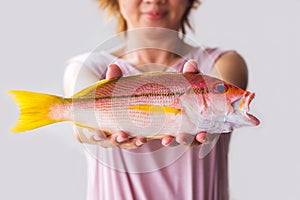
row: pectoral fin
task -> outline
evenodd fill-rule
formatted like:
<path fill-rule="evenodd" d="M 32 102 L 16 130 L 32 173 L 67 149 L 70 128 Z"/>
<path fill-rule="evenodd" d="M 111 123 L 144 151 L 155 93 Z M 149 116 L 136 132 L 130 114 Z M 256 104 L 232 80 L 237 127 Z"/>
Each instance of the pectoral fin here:
<path fill-rule="evenodd" d="M 192 88 L 191 88 L 187 90 L 187 92 L 180 97 L 180 101 L 182 105 L 184 111 L 194 125 L 197 125 L 199 121 L 200 117 L 201 118 L 199 110 L 199 104 L 197 99 L 197 95 L 193 92 Z"/>

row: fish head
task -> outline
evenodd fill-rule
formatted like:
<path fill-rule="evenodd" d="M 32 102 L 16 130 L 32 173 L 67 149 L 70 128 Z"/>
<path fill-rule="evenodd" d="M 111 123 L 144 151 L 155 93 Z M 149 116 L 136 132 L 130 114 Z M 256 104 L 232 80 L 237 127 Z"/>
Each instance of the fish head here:
<path fill-rule="evenodd" d="M 260 122 L 256 117 L 249 113 L 250 108 L 249 107 L 250 104 L 255 96 L 255 93 L 250 92 L 248 91 L 244 91 L 243 95 L 239 98 L 232 102 L 232 106 L 234 110 L 233 112 L 229 113 L 227 117 L 227 121 L 233 124 L 234 127 L 249 126 L 255 126 L 259 125 Z"/>
<path fill-rule="evenodd" d="M 234 85 L 220 79 L 208 76 L 204 76 L 201 87 L 205 87 L 207 92 L 205 95 L 207 110 L 214 116 L 214 120 L 219 121 L 223 121 L 227 126 L 230 125 L 230 127 L 234 128 L 246 126 L 257 126 L 260 122 L 256 117 L 249 113 L 249 106 L 253 99 L 256 94 L 242 89 Z"/>

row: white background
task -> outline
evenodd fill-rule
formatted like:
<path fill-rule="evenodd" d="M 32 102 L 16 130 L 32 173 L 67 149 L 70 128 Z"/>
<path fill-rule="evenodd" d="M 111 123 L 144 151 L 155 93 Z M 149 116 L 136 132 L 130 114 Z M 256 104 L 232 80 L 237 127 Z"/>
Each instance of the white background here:
<path fill-rule="evenodd" d="M 17 107 L 6 92 L 10 89 L 21 89 L 63 95 L 62 82 L 65 61 L 73 56 L 91 50 L 114 33 L 114 24 L 104 22 L 103 14 L 92 0 L 80 0 L 48 1 L 29 0 L 25 1 L 1 1 L 0 10 L 0 156 L 0 199 L 16 200 L 23 199 L 39 200 L 62 199 L 81 200 L 85 198 L 86 182 L 86 166 L 83 148 L 74 137 L 69 123 L 62 123 L 49 126 L 25 133 L 11 134 L 8 130 L 14 125 L 18 115 Z M 299 64 L 300 44 L 299 1 L 293 0 L 280 1 L 276 0 L 254 0 L 250 1 L 232 0 L 225 1 L 217 0 L 206 0 L 203 4 L 192 16 L 197 42 L 212 46 L 218 46 L 235 49 L 245 58 L 249 67 L 249 90 L 256 92 L 256 97 L 252 103 L 251 111 L 262 121 L 260 127 L 239 129 L 234 132 L 230 148 L 230 191 L 232 200 L 282 200 L 300 200 L 300 146 L 299 117 L 300 113 Z"/>

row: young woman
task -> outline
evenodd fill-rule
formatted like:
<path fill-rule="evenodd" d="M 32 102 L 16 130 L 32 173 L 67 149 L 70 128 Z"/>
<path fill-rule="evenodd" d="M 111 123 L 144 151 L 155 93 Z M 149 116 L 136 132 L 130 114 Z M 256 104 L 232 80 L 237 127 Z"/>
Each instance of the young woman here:
<path fill-rule="evenodd" d="M 171 136 L 166 136 L 160 140 L 158 139 L 148 140 L 142 137 L 136 137 L 132 138 L 122 131 L 107 136 L 101 130 L 93 131 L 75 127 L 74 131 L 79 141 L 85 144 L 88 163 L 88 180 L 87 199 L 91 200 L 102 199 L 176 199 L 225 200 L 229 199 L 228 182 L 228 165 L 227 156 L 230 137 L 230 133 L 221 135 L 213 147 L 204 158 L 199 159 L 198 155 L 203 143 L 209 138 L 204 132 L 193 135 L 182 133 L 175 138 Z M 200 71 L 205 74 L 211 74 L 245 89 L 247 85 L 247 67 L 242 57 L 234 51 L 223 50 L 219 48 L 202 48 L 198 46 L 193 46 L 183 41 L 186 26 L 189 27 L 188 17 L 191 10 L 199 5 L 198 0 L 98 0 L 101 6 L 112 15 L 118 17 L 118 32 L 125 32 L 125 40 L 124 45 L 110 52 L 99 51 L 75 57 L 69 61 L 65 74 L 64 87 L 66 95 L 70 96 L 78 90 L 102 79 L 109 79 L 134 74 L 153 71 L 172 72 L 189 72 L 196 73 Z"/>

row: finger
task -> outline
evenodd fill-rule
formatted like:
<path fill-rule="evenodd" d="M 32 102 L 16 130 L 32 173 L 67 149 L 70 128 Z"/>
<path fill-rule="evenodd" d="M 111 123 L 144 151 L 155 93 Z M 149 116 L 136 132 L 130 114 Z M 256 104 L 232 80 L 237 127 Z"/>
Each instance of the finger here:
<path fill-rule="evenodd" d="M 183 133 L 179 134 L 176 138 L 176 142 L 180 143 L 178 144 L 187 145 L 191 145 L 193 143 L 194 139 L 194 135 L 185 133 Z"/>
<path fill-rule="evenodd" d="M 75 133 L 77 141 L 80 143 L 83 143 L 83 141 L 80 136 L 79 134 Z"/>
<path fill-rule="evenodd" d="M 117 138 L 118 134 L 109 134 L 111 135 L 106 135 L 106 138 L 101 139 L 97 141 L 97 144 L 102 147 L 105 148 L 110 148 L 118 146 L 118 143 L 116 141 L 116 136 Z"/>
<path fill-rule="evenodd" d="M 136 147 L 140 147 L 146 143 L 147 141 L 147 139 L 143 137 L 135 137 L 133 140 L 134 143 Z"/>
<path fill-rule="evenodd" d="M 207 134 L 206 132 L 201 132 L 197 133 L 197 134 L 195 138 L 198 142 L 203 143 L 205 143 L 206 142 Z"/>
<path fill-rule="evenodd" d="M 115 140 L 115 142 L 120 143 L 121 143 L 125 142 L 129 140 L 128 133 L 127 135 L 124 131 L 120 131 L 117 133 L 113 135 L 116 135 Z"/>
<path fill-rule="evenodd" d="M 99 130 L 90 130 L 90 134 L 92 135 L 91 138 L 93 141 L 98 142 L 102 141 L 106 139 L 107 139 L 107 137 L 105 133 L 103 131 Z"/>
<path fill-rule="evenodd" d="M 172 136 L 166 136 L 162 138 L 161 142 L 163 146 L 169 146 L 174 139 L 174 137 Z"/>
<path fill-rule="evenodd" d="M 128 136 L 125 132 L 121 131 L 117 131 L 119 132 L 114 133 L 107 138 L 112 142 L 110 143 L 114 144 L 116 146 L 121 146 L 119 145 L 129 140 Z"/>
<path fill-rule="evenodd" d="M 139 147 L 146 143 L 147 141 L 147 139 L 143 137 L 137 137 L 129 138 L 128 134 L 123 131 L 119 131 L 117 134 L 117 136 L 115 136 L 115 133 L 113 137 L 115 138 L 115 142 L 119 143 L 121 148 L 124 146 L 132 146 L 133 148 L 135 147 Z"/>
<path fill-rule="evenodd" d="M 106 74 L 106 79 L 110 79 L 117 78 L 121 77 L 123 74 L 120 68 L 117 64 L 110 64 L 108 67 Z"/>
<path fill-rule="evenodd" d="M 173 147 L 179 145 L 179 143 L 177 142 L 175 137 L 173 136 L 166 136 L 162 138 L 161 142 L 163 146 L 168 147 Z"/>
<path fill-rule="evenodd" d="M 196 61 L 191 59 L 187 61 L 184 65 L 183 69 L 183 73 L 197 73 L 199 72 L 198 67 L 198 65 Z"/>
<path fill-rule="evenodd" d="M 143 146 L 147 141 L 147 139 L 145 138 L 139 137 L 136 137 L 132 138 L 127 141 L 120 144 L 119 147 L 123 149 L 133 149 Z"/>
<path fill-rule="evenodd" d="M 91 134 L 90 141 L 91 144 L 96 144 L 104 148 L 110 148 L 116 146 L 110 139 L 111 136 L 107 133 L 103 132 L 105 131 L 97 130 L 89 130 L 89 134 Z"/>

